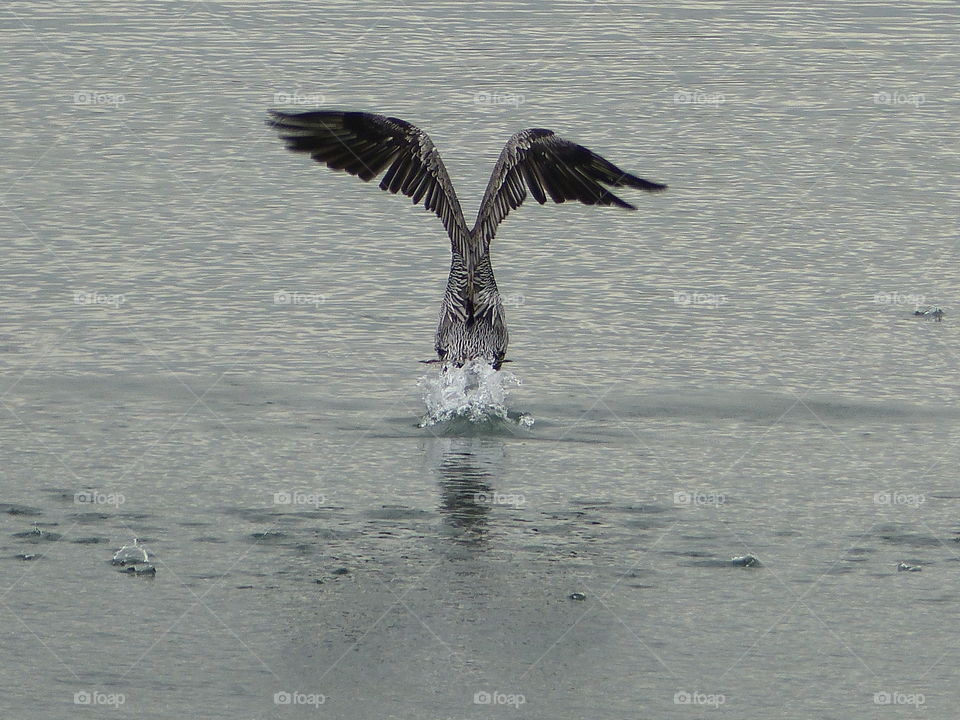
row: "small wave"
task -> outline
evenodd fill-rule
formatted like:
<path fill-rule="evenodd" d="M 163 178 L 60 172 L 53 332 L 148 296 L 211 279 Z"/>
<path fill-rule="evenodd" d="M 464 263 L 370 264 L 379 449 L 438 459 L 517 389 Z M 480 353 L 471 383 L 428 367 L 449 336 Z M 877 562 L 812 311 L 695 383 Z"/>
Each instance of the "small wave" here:
<path fill-rule="evenodd" d="M 467 364 L 462 367 L 444 366 L 435 374 L 425 375 L 419 379 L 418 384 L 422 389 L 427 412 L 420 422 L 420 427 L 429 427 L 440 423 L 463 420 L 473 423 L 505 422 L 528 428 L 535 422 L 530 415 L 511 413 L 508 408 L 507 401 L 510 386 L 520 386 L 521 380 L 507 370 L 494 370 L 489 363 L 478 360 Z"/>

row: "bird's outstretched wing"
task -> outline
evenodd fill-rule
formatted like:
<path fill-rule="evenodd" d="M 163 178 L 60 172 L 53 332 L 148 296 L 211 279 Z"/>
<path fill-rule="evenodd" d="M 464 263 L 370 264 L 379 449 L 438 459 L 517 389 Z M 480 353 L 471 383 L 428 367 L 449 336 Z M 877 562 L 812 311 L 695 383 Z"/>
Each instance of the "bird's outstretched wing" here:
<path fill-rule="evenodd" d="M 540 204 L 544 204 L 548 197 L 556 203 L 576 200 L 588 205 L 614 205 L 632 210 L 636 208 L 615 195 L 603 186 L 636 188 L 648 192 L 661 192 L 668 186 L 642 179 L 626 172 L 584 147 L 559 137 L 552 131 L 544 129 L 528 129 L 515 134 L 504 147 L 495 166 L 480 206 L 473 232 L 479 242 L 481 254 L 485 253 L 501 221 L 527 197 L 527 188 Z"/>
<path fill-rule="evenodd" d="M 470 237 L 457 196 L 438 152 L 427 134 L 415 126 L 401 119 L 363 112 L 317 111 L 292 114 L 271 110 L 269 124 L 278 130 L 289 150 L 310 154 L 313 159 L 333 169 L 345 171 L 365 181 L 372 180 L 389 167 L 379 185 L 381 189 L 394 193 L 400 192 L 434 213 L 440 218 L 450 237 L 453 251 L 463 257 L 471 269 Z"/>

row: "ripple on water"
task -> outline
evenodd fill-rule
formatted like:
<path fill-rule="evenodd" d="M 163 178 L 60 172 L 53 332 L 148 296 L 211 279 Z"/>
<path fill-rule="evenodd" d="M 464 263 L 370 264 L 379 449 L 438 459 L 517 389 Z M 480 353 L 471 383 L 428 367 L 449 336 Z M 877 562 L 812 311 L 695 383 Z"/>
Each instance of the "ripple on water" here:
<path fill-rule="evenodd" d="M 82 513 L 75 513 L 70 516 L 71 519 L 78 524 L 90 524 L 104 521 L 112 519 L 110 514 L 99 512 L 86 512 Z"/>
<path fill-rule="evenodd" d="M 906 524 L 888 524 L 877 527 L 879 539 L 891 544 L 909 547 L 936 547 L 942 544 L 941 538 L 931 534 L 913 531 L 913 526 Z"/>
<path fill-rule="evenodd" d="M 60 533 L 49 531 L 39 527 L 35 526 L 31 530 L 24 531 L 13 533 L 12 537 L 28 542 L 36 543 L 43 542 L 54 542 L 59 540 L 63 537 Z"/>
<path fill-rule="evenodd" d="M 44 513 L 39 509 L 34 507 L 12 503 L 0 503 L 0 513 L 4 513 L 12 515 L 20 515 L 33 517 L 42 515 Z"/>
<path fill-rule="evenodd" d="M 433 517 L 432 513 L 424 510 L 394 505 L 385 505 L 377 510 L 369 510 L 364 513 L 369 518 L 381 520 L 429 519 Z"/>
<path fill-rule="evenodd" d="M 256 532 L 249 535 L 249 540 L 258 545 L 282 545 L 292 540 L 288 534 L 278 530 L 268 530 L 263 532 Z"/>

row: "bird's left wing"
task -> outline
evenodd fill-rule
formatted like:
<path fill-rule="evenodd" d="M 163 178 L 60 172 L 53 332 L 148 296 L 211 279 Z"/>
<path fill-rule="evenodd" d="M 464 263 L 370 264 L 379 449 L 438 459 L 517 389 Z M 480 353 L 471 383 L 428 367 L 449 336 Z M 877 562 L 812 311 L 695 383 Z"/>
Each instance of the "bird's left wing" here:
<path fill-rule="evenodd" d="M 538 202 L 543 205 L 548 197 L 556 203 L 575 200 L 588 205 L 614 205 L 632 210 L 636 208 L 615 195 L 607 187 L 630 187 L 649 192 L 661 192 L 668 186 L 643 179 L 624 171 L 587 148 L 559 137 L 553 131 L 544 129 L 529 129 L 516 133 L 506 144 L 495 166 L 480 206 L 474 232 L 481 254 L 485 253 L 500 223 L 512 209 L 518 208 L 526 197 L 528 188 Z"/>

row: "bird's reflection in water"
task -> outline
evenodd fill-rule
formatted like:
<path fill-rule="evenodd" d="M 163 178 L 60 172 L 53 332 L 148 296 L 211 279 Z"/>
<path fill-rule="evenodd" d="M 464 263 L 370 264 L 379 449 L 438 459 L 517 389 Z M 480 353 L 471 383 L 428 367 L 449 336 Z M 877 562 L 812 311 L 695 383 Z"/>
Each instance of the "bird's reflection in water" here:
<path fill-rule="evenodd" d="M 459 543 L 481 545 L 486 542 L 488 531 L 488 517 L 492 506 L 489 500 L 493 492 L 493 483 L 502 476 L 505 457 L 505 446 L 502 439 L 494 437 L 438 437 L 426 441 L 427 460 L 439 475 L 441 494 L 440 511 L 455 540 Z"/>

